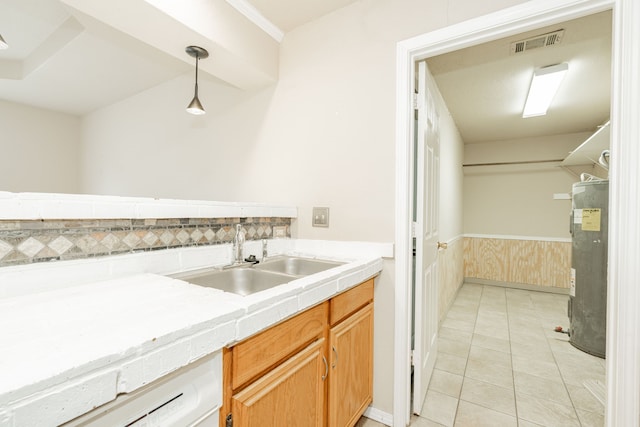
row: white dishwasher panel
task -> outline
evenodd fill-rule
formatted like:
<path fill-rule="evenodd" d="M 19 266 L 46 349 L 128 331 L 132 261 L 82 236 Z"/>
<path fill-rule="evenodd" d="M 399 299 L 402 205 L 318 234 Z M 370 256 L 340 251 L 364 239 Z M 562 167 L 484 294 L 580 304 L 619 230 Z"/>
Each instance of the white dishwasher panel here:
<path fill-rule="evenodd" d="M 134 392 L 121 395 L 112 401 L 63 425 L 63 427 L 190 427 L 218 427 L 218 411 L 222 403 L 222 359 L 221 352 L 217 352 L 165 376 Z"/>

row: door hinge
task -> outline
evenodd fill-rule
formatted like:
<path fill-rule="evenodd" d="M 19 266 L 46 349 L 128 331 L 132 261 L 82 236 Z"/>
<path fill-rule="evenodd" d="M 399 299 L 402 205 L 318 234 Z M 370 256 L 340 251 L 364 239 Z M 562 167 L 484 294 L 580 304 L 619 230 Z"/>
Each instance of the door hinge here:
<path fill-rule="evenodd" d="M 411 221 L 411 237 L 413 238 L 417 237 L 417 222 L 413 221 L 412 223 Z"/>
<path fill-rule="evenodd" d="M 419 108 L 418 101 L 418 95 L 417 93 L 413 93 L 412 96 L 413 109 L 416 110 L 420 109 Z"/>
<path fill-rule="evenodd" d="M 233 418 L 231 413 L 229 413 L 226 418 L 225 423 L 225 427 L 233 427 Z"/>
<path fill-rule="evenodd" d="M 411 350 L 410 355 L 410 364 L 411 366 L 415 366 L 414 361 L 414 356 L 415 350 Z"/>

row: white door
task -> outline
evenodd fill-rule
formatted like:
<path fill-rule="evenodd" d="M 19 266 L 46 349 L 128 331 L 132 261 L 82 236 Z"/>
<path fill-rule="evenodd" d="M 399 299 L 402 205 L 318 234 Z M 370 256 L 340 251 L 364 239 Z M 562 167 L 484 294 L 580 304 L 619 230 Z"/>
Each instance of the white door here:
<path fill-rule="evenodd" d="M 439 189 L 439 139 L 438 116 L 430 93 L 427 86 L 427 64 L 423 61 L 418 64 L 418 113 L 417 134 L 418 138 L 417 149 L 417 181 L 416 202 L 417 206 L 416 225 L 416 256 L 414 305 L 415 309 L 415 341 L 413 357 L 413 388 L 413 412 L 419 415 L 426 395 L 429 382 L 435 363 L 437 352 L 438 304 L 438 211 Z"/>

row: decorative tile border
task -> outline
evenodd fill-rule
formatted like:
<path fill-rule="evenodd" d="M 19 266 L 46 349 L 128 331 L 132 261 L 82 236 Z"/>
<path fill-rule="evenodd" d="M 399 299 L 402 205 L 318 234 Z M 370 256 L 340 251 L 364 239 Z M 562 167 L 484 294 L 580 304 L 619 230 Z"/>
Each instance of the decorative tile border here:
<path fill-rule="evenodd" d="M 273 218 L 182 218 L 160 219 L 108 219 L 64 220 L 0 220 L 0 267 L 13 265 L 85 258 L 181 247 L 223 244 L 232 242 L 235 234 L 235 225 L 241 223 L 247 240 L 271 239 L 274 234 L 274 227 L 284 227 L 286 237 L 290 237 L 291 218 L 271 217 Z"/>

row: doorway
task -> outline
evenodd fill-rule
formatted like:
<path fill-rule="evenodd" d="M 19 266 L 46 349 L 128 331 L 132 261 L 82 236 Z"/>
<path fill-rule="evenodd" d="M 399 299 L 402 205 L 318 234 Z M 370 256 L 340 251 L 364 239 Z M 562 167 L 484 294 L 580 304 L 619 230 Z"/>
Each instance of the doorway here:
<path fill-rule="evenodd" d="M 620 37 L 628 39 L 628 46 L 623 46 L 618 39 L 614 47 L 637 59 L 640 54 L 633 50 L 633 19 L 640 17 L 640 8 L 630 0 L 609 1 L 585 0 L 549 3 L 545 2 L 532 2 L 449 27 L 399 43 L 397 68 L 399 79 L 397 86 L 397 169 L 396 234 L 397 255 L 396 284 L 411 283 L 408 279 L 411 271 L 410 197 L 408 193 L 410 178 L 407 172 L 411 156 L 411 126 L 412 114 L 410 110 L 411 83 L 414 79 L 413 68 L 415 62 L 424 58 L 506 36 L 609 9 L 623 7 L 627 13 L 621 13 L 614 26 L 624 22 L 624 27 L 616 30 Z M 410 370 L 409 354 L 410 296 L 409 286 L 396 286 L 396 324 L 394 425 L 407 425 L 410 410 L 409 386 Z M 613 372 L 612 368 L 626 366 L 636 376 L 628 381 L 609 377 L 609 394 L 618 405 L 621 420 L 637 420 L 637 402 L 626 399 L 623 390 L 627 390 L 632 397 L 640 382 L 638 371 L 638 361 L 617 360 L 617 353 L 623 346 L 633 352 L 633 346 L 640 341 L 640 333 L 628 331 L 634 338 L 631 343 L 616 339 L 621 327 L 618 321 L 614 327 L 610 339 L 611 359 L 608 363 L 608 371 Z M 612 202 L 619 220 L 632 227 L 635 233 L 625 235 L 615 226 L 612 235 L 612 251 L 610 255 L 610 279 L 624 277 L 631 281 L 640 267 L 617 262 L 615 258 L 616 244 L 626 244 L 630 250 L 639 237 L 634 217 L 640 208 L 640 201 L 625 199 L 613 191 Z M 614 84 L 612 123 L 625 117 L 630 120 L 639 110 L 640 90 L 634 90 L 630 96 L 636 103 L 622 102 L 620 87 L 625 84 L 635 88 L 629 75 L 637 75 L 637 70 L 622 72 L 622 53 L 618 50 L 615 54 L 614 77 L 623 81 Z M 615 136 L 639 137 L 640 129 L 618 125 L 618 135 L 614 129 L 613 152 L 632 154 L 631 158 L 621 155 L 616 161 L 620 169 L 616 170 L 616 163 L 612 163 L 612 183 L 620 173 L 636 177 L 640 174 L 633 166 L 640 156 L 640 149 L 618 141 Z M 625 315 L 617 310 L 621 307 L 631 310 L 632 305 L 640 301 L 640 290 L 618 289 L 614 287 L 614 295 L 609 298 L 609 312 L 619 317 Z M 637 191 L 637 182 L 616 182 L 628 191 Z M 608 421 L 614 420 L 617 415 L 609 413 Z M 626 67 L 637 66 L 625 61 Z M 629 297 L 621 298 L 620 291 Z M 636 327 L 634 322 L 628 328 Z"/>

